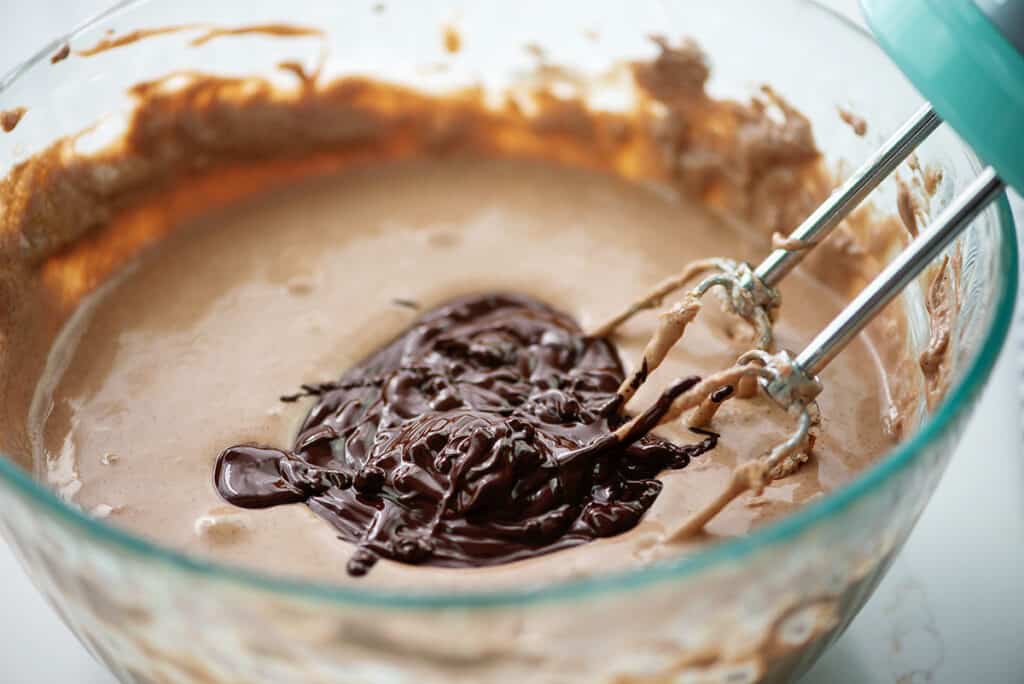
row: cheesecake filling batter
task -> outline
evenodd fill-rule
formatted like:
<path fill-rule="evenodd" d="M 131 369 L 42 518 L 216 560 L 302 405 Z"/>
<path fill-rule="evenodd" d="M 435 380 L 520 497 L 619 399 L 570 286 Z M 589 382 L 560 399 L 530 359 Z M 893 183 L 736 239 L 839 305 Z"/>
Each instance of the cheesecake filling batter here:
<path fill-rule="evenodd" d="M 825 372 L 824 428 L 806 467 L 731 506 L 709 524 L 707 533 L 679 543 L 667 541 L 679 523 L 720 494 L 736 465 L 758 457 L 792 430 L 792 418 L 765 397 L 725 402 L 708 427 L 721 439 L 693 435 L 684 417 L 629 448 L 614 444 L 603 457 L 576 459 L 568 470 L 582 488 L 569 492 L 559 457 L 594 444 L 616 426 L 603 413 L 623 378 L 636 367 L 659 320 L 657 312 L 639 315 L 606 340 L 582 335 L 626 306 L 640 282 L 644 290 L 693 258 L 752 249 L 744 233 L 691 202 L 600 174 L 534 162 L 464 159 L 376 164 L 265 194 L 205 215 L 136 260 L 65 328 L 68 362 L 54 388 L 44 434 L 50 482 L 80 482 L 73 501 L 117 523 L 187 550 L 273 571 L 340 580 L 382 558 L 361 581 L 390 586 L 514 584 L 545 581 L 649 562 L 771 520 L 849 480 L 893 443 L 885 428 L 887 389 L 877 350 L 862 340 Z M 752 330 L 708 301 L 686 336 L 632 398 L 627 413 L 639 416 L 678 383 L 728 367 L 753 344 Z M 775 330 L 780 344 L 795 349 L 841 308 L 841 298 L 802 274 L 784 284 L 785 301 L 807 303 L 784 308 Z M 434 422 L 450 423 L 445 445 Z"/>
<path fill-rule="evenodd" d="M 709 73 L 696 46 L 659 40 L 656 58 L 627 66 L 636 111 L 601 113 L 538 86 L 532 112 L 511 100 L 497 110 L 476 95 L 432 96 L 360 78 L 280 92 L 264 82 L 191 75 L 137 86 L 138 107 L 123 142 L 90 158 L 71 155 L 66 141 L 39 154 L 0 183 L 9 211 L 0 218 L 7 245 L 38 277 L 33 335 L 10 340 L 37 379 L 32 400 L 9 410 L 6 452 L 26 455 L 40 475 L 74 505 L 174 548 L 279 574 L 345 582 L 375 567 L 361 582 L 400 588 L 521 586 L 628 568 L 686 552 L 718 537 L 742 534 L 840 486 L 876 460 L 916 419 L 924 382 L 895 307 L 823 373 L 822 429 L 805 464 L 761 491 L 743 494 L 693 538 L 674 540 L 671 531 L 722 492 L 736 466 L 757 458 L 789 434 L 793 420 L 764 396 L 721 403 L 706 430 L 695 435 L 684 420 L 654 427 L 672 399 L 753 347 L 752 330 L 709 304 L 626 407 L 613 404 L 620 382 L 635 375 L 658 314 L 642 313 L 605 339 L 585 335 L 690 261 L 717 255 L 757 262 L 831 188 L 805 118 L 767 87 L 750 104 L 709 98 L 703 89 Z M 820 246 L 782 286 L 783 306 L 774 334 L 780 347 L 801 348 L 907 237 L 898 220 L 863 211 Z M 614 438 L 630 417 L 629 440 Z"/>

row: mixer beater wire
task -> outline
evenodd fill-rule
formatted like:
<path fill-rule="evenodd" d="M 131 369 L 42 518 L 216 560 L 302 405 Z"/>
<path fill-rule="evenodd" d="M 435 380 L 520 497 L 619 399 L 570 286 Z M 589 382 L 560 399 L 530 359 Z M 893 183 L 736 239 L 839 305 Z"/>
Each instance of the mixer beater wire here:
<path fill-rule="evenodd" d="M 638 313 L 661 306 L 666 298 L 698 280 L 660 319 L 638 363 L 619 388 L 612 409 L 621 411 L 678 342 L 701 309 L 703 297 L 713 289 L 724 291 L 724 309 L 752 326 L 756 347 L 739 356 L 735 365 L 698 381 L 694 379 L 672 402 L 658 424 L 675 420 L 692 408 L 689 425 L 694 428 L 707 427 L 721 403 L 731 398 L 749 398 L 761 391 L 796 419 L 790 436 L 760 457 L 736 466 L 727 488 L 668 535 L 671 541 L 698 534 L 717 514 L 745 491 L 760 492 L 769 482 L 792 475 L 811 455 L 821 417 L 816 399 L 823 389 L 817 375 L 884 307 L 911 282 L 1003 191 L 1005 185 L 993 169 L 988 168 L 923 231 L 797 356 L 775 349 L 772 327 L 782 300 L 776 285 L 943 122 L 926 104 L 789 236 L 773 235 L 773 251 L 758 267 L 725 258 L 711 258 L 692 262 L 591 332 L 592 337 L 607 337 Z M 640 417 L 625 422 L 613 435 L 617 440 L 627 440 Z"/>

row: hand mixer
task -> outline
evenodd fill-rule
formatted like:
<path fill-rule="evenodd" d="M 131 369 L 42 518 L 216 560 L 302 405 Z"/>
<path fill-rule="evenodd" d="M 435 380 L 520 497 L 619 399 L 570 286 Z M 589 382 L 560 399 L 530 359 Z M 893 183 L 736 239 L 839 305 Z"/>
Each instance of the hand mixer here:
<path fill-rule="evenodd" d="M 699 276 L 704 276 L 661 320 L 638 365 L 618 390 L 615 411 L 624 406 L 677 342 L 700 309 L 700 299 L 715 287 L 726 290 L 726 309 L 748 322 L 755 330 L 757 347 L 740 356 L 735 366 L 694 383 L 678 384 L 662 396 L 673 404 L 659 422 L 673 420 L 692 408 L 691 427 L 707 425 L 717 408 L 729 396 L 749 397 L 759 389 L 798 419 L 793 433 L 761 458 L 737 466 L 726 489 L 673 533 L 675 539 L 697 532 L 732 500 L 747 490 L 761 490 L 769 481 L 790 475 L 809 455 L 819 417 L 816 398 L 823 389 L 817 376 L 879 312 L 941 254 L 1008 185 L 1024 190 L 1024 0 L 862 0 L 863 11 L 880 44 L 931 104 L 925 105 L 788 237 L 757 267 L 721 257 L 692 263 L 592 333 L 604 337 L 636 313 L 659 306 L 663 299 Z M 946 120 L 988 164 L 975 180 L 821 331 L 799 354 L 773 350 L 772 322 L 781 300 L 775 286 L 932 133 Z M 639 417 L 617 429 L 616 438 L 628 441 Z"/>

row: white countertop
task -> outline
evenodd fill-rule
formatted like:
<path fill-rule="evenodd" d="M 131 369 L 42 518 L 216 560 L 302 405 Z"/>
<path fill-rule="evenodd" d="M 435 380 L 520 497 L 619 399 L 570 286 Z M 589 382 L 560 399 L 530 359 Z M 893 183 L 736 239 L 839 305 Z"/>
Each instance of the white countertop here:
<path fill-rule="evenodd" d="M 1003 684 L 1024 681 L 1024 465 L 1021 459 L 1024 422 L 1021 418 L 1022 377 L 1020 365 L 1024 324 L 1019 322 L 949 469 L 903 552 L 857 620 L 800 684 Z M 59 682 L 82 684 L 113 684 L 114 679 L 85 652 L 29 582 L 5 545 L 0 541 L 0 682 L 7 684 L 36 684 Z M 72 27 L 110 3 L 106 0 L 37 0 L 14 9 L 14 0 L 0 0 L 0 70 L 2 74 L 61 30 Z M 1024 203 L 1017 196 L 1012 200 L 1018 225 L 1024 226 Z M 830 0 L 843 11 L 856 12 L 856 0 Z"/>

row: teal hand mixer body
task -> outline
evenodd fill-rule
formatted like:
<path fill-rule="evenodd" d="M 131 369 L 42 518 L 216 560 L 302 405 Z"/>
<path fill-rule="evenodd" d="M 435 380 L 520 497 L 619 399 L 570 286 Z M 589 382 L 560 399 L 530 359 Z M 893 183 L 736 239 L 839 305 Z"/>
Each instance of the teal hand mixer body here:
<path fill-rule="evenodd" d="M 736 467 L 730 485 L 709 505 L 697 512 L 673 534 L 679 538 L 698 531 L 737 495 L 793 472 L 811 451 L 819 415 L 815 399 L 822 389 L 817 375 L 873 318 L 951 244 L 979 213 L 1004 192 L 1007 185 L 1024 191 L 1024 0 L 861 0 L 864 16 L 881 46 L 929 102 L 924 106 L 757 267 L 724 259 L 712 259 L 692 264 L 594 332 L 605 336 L 633 314 L 659 305 L 664 297 L 698 275 L 705 276 L 664 316 L 638 367 L 618 390 L 623 406 L 683 334 L 687 323 L 695 317 L 701 297 L 713 288 L 726 290 L 725 307 L 754 326 L 758 347 L 740 356 L 736 366 L 709 377 L 679 399 L 663 420 L 673 419 L 692 407 L 691 426 L 705 426 L 722 400 L 729 396 L 751 396 L 759 388 L 798 418 L 792 435 L 761 458 Z M 975 151 L 987 166 L 870 284 L 798 354 L 774 350 L 771 324 L 781 300 L 775 286 L 942 123 L 947 122 Z"/>

